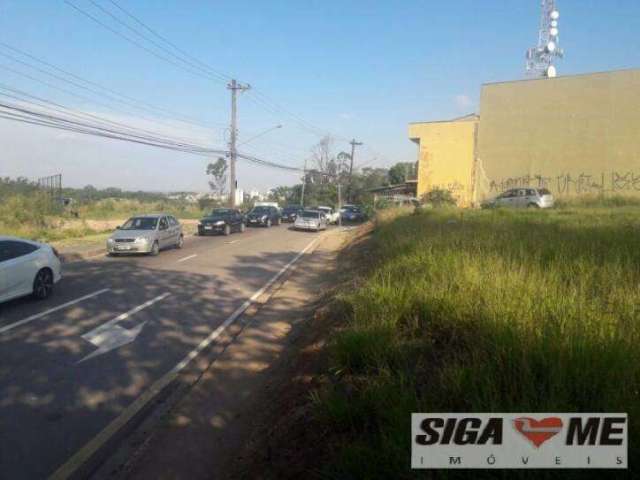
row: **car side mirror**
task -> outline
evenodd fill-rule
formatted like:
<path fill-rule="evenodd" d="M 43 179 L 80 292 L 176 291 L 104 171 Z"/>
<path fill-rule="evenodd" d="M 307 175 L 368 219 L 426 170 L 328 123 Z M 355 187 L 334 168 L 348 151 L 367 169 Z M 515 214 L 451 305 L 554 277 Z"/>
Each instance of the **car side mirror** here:
<path fill-rule="evenodd" d="M 121 228 L 121 226 L 119 225 L 115 227 L 117 228 L 115 229 L 120 230 Z"/>

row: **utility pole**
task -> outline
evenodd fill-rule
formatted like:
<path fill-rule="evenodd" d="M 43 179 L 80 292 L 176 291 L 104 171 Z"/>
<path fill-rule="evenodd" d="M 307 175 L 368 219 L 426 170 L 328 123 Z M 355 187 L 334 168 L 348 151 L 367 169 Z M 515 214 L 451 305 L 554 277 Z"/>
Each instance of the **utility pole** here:
<path fill-rule="evenodd" d="M 337 192 L 338 194 L 338 225 L 342 227 L 342 223 L 341 214 L 342 214 L 341 210 L 342 206 L 341 189 L 340 179 L 338 178 Z"/>
<path fill-rule="evenodd" d="M 251 88 L 249 84 L 242 85 L 233 78 L 227 86 L 227 87 L 231 92 L 231 114 L 229 151 L 230 163 L 230 194 L 229 203 L 231 208 L 235 208 L 236 192 L 237 187 L 236 170 L 237 152 L 236 148 L 237 138 L 237 92 L 248 90 Z"/>
<path fill-rule="evenodd" d="M 355 152 L 355 147 L 363 145 L 363 142 L 358 142 L 354 139 L 350 142 L 351 148 L 350 164 L 349 173 L 349 183 L 347 195 L 348 200 L 351 201 L 352 185 L 352 177 L 354 160 Z"/>
<path fill-rule="evenodd" d="M 304 162 L 303 172 L 301 196 L 301 207 L 305 208 L 304 207 L 304 198 L 306 182 L 306 180 L 307 158 Z"/>

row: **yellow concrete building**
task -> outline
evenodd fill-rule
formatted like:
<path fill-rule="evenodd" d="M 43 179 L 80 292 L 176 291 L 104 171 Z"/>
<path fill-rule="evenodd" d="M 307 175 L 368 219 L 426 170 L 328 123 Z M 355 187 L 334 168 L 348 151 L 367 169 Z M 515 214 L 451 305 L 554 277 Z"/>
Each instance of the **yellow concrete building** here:
<path fill-rule="evenodd" d="M 469 206 L 473 195 L 473 169 L 478 122 L 478 118 L 475 114 L 449 121 L 412 123 L 409 127 L 409 138 L 419 145 L 419 150 L 417 197 L 419 198 L 424 194 L 434 189 L 442 189 L 449 190 L 457 200 L 459 206 Z"/>
<path fill-rule="evenodd" d="M 480 200 L 509 188 L 524 186 L 546 187 L 557 197 L 573 196 L 583 194 L 625 194 L 640 195 L 640 69 L 501 83 L 484 85 L 481 92 L 480 121 L 478 140 L 478 159 L 477 192 Z"/>
<path fill-rule="evenodd" d="M 640 69 L 489 84 L 483 86 L 480 101 L 480 116 L 448 122 L 417 123 L 409 125 L 409 137 L 420 145 L 418 195 L 435 187 L 449 188 L 459 197 L 461 206 L 478 203 L 507 189 L 521 186 L 546 187 L 558 198 L 580 195 L 640 195 Z"/>

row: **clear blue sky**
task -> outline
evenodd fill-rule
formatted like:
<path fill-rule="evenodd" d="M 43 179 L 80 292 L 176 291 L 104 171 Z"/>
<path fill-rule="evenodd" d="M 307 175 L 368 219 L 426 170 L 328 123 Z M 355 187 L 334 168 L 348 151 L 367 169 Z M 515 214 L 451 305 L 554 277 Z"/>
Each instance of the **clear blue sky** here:
<path fill-rule="evenodd" d="M 407 124 L 412 121 L 446 119 L 476 110 L 481 83 L 523 78 L 524 51 L 536 42 L 539 17 L 539 0 L 375 1 L 260 1 L 118 0 L 118 2 L 185 50 L 220 71 L 252 84 L 256 89 L 308 121 L 343 136 L 366 142 L 356 163 L 382 166 L 401 161 L 416 161 L 416 148 L 407 138 Z M 77 74 L 134 97 L 214 123 L 227 123 L 229 115 L 229 95 L 223 84 L 194 77 L 143 52 L 87 19 L 61 0 L 0 0 L 0 40 Z M 206 190 L 205 159 L 147 148 L 53 132 L 0 120 L 0 140 L 6 153 L 0 157 L 0 175 L 37 176 L 62 171 L 67 184 L 163 190 Z M 561 44 L 567 57 L 557 64 L 560 75 L 640 66 L 640 3 L 636 0 L 559 0 Z M 273 115 L 243 96 L 239 102 L 241 140 L 281 122 L 284 127 L 251 143 L 251 152 L 272 160 L 298 166 L 318 137 L 300 128 L 288 115 Z M 0 69 L 2 82 L 82 110 L 117 115 L 103 106 L 78 100 Z M 297 181 L 293 174 L 242 164 L 238 180 L 243 188 L 264 188 Z M 180 135 L 207 139 L 212 145 L 223 146 L 225 135 L 219 124 L 209 131 L 179 131 Z M 88 0 L 71 0 L 104 21 L 114 24 Z M 134 112 L 122 110 L 121 118 L 137 123 Z M 0 65 L 15 65 L 11 61 L 0 56 Z M 108 0 L 93 0 L 113 10 Z M 349 147 L 338 141 L 336 151 Z"/>

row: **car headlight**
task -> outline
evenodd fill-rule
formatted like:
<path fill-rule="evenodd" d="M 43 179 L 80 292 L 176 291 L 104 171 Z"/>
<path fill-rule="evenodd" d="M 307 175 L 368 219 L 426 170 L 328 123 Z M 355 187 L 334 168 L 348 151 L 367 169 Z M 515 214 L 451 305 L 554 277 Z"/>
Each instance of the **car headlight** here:
<path fill-rule="evenodd" d="M 108 244 L 110 244 L 114 243 L 114 239 L 112 238 L 108 238 L 107 241 Z"/>
<path fill-rule="evenodd" d="M 268 216 L 264 215 L 261 217 L 262 221 L 266 221 L 267 217 Z"/>
<path fill-rule="evenodd" d="M 219 220 L 221 221 L 216 221 L 215 224 L 217 226 L 224 225 L 225 223 L 226 222 Z"/>

